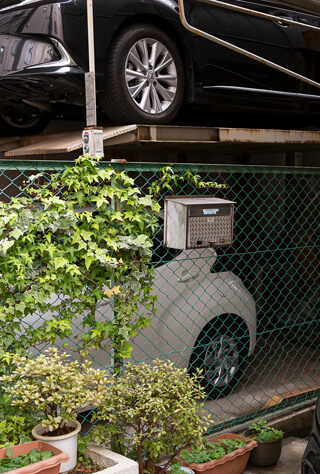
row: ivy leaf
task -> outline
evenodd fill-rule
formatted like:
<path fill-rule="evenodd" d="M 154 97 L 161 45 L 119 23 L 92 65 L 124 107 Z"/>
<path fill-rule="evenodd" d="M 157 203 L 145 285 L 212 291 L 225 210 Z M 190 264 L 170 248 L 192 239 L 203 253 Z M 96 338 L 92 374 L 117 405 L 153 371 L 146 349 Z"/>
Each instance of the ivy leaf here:
<path fill-rule="evenodd" d="M 18 239 L 22 234 L 23 236 L 23 231 L 21 229 L 17 228 L 15 230 L 11 231 L 9 235 L 15 239 L 18 240 Z"/>
<path fill-rule="evenodd" d="M 94 261 L 94 257 L 88 255 L 86 256 L 85 257 L 85 265 L 87 270 L 89 269 L 91 265 Z"/>
<path fill-rule="evenodd" d="M 7 255 L 7 251 L 15 244 L 15 241 L 11 240 L 2 240 L 4 241 L 0 241 L 0 252 L 4 254 L 2 255 L 5 256 Z"/>
<path fill-rule="evenodd" d="M 56 270 L 60 268 L 66 267 L 69 262 L 68 261 L 68 260 L 62 257 L 57 257 L 53 259 L 53 263 Z"/>
<path fill-rule="evenodd" d="M 85 241 L 89 241 L 92 235 L 92 232 L 84 230 L 81 230 L 81 236 Z"/>
<path fill-rule="evenodd" d="M 123 221 L 123 220 L 121 212 L 114 212 L 111 216 L 111 221 L 117 220 L 119 221 Z"/>
<path fill-rule="evenodd" d="M 129 340 L 130 336 L 131 328 L 125 327 L 121 327 L 123 328 L 119 328 L 118 333 L 123 337 L 124 337 L 125 340 Z"/>

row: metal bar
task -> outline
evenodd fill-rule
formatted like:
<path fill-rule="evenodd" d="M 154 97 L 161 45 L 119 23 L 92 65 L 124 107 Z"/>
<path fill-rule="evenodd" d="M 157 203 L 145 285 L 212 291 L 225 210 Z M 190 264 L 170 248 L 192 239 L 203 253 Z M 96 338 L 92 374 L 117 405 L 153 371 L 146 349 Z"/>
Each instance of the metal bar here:
<path fill-rule="evenodd" d="M 183 163 L 179 164 L 173 164 L 172 167 L 177 171 L 189 170 L 195 172 L 234 173 L 249 173 L 266 174 L 271 173 L 295 175 L 299 175 L 302 173 L 320 175 L 320 168 L 310 167 L 296 167 L 278 166 L 256 165 L 232 165 L 210 164 L 196 164 Z M 74 161 L 44 161 L 0 160 L 0 170 L 12 170 L 16 169 L 24 171 L 28 170 L 32 171 L 36 170 L 41 171 L 64 171 L 67 167 L 74 166 Z M 98 167 L 105 168 L 111 167 L 116 168 L 121 167 L 122 170 L 129 171 L 157 171 L 162 167 L 168 166 L 168 163 L 148 162 L 134 162 L 118 163 L 101 161 Z"/>
<path fill-rule="evenodd" d="M 220 45 L 252 59 L 275 69 L 286 74 L 309 84 L 315 87 L 320 89 L 320 83 L 314 81 L 306 77 L 292 71 L 257 55 L 235 45 L 225 41 L 221 39 L 196 28 L 189 24 L 186 18 L 185 13 L 184 4 L 184 0 L 178 0 L 180 18 L 183 25 L 189 31 L 205 38 Z M 204 0 L 208 3 L 215 3 L 217 0 Z M 227 8 L 234 9 L 231 5 Z M 277 17 L 282 21 L 285 19 Z M 221 7 L 226 5 L 219 4 Z"/>
<path fill-rule="evenodd" d="M 88 39 L 89 70 L 85 75 L 86 91 L 86 121 L 87 127 L 93 126 L 97 126 L 96 99 L 96 92 L 95 69 L 95 61 L 94 38 L 93 13 L 93 0 L 87 0 L 87 17 Z"/>
<path fill-rule="evenodd" d="M 298 26 L 305 29 L 309 29 L 313 30 L 320 31 L 320 27 L 309 25 L 287 18 L 260 12 L 251 9 L 229 4 L 222 1 L 216 0 L 198 0 L 201 2 L 214 5 L 223 8 L 237 11 L 259 17 L 272 20 L 273 21 L 284 23 L 286 24 Z"/>
<path fill-rule="evenodd" d="M 212 172 L 217 173 L 248 173 L 267 174 L 272 173 L 283 174 L 298 175 L 304 173 L 320 175 L 320 168 L 306 167 L 269 166 L 265 165 L 232 165 L 210 164 L 195 164 L 183 163 L 171 165 L 175 171 L 189 170 L 195 173 L 208 173 Z M 168 163 L 140 162 L 126 162 L 123 166 L 126 171 L 150 171 L 154 172 L 159 170 L 163 166 L 168 166 Z M 105 162 L 100 162 L 99 166 L 105 165 Z M 117 164 L 113 164 L 112 166 L 117 166 Z M 108 162 L 107 166 L 111 165 Z"/>
<path fill-rule="evenodd" d="M 93 16 L 93 0 L 87 0 L 87 8 L 88 30 L 88 39 L 89 61 L 89 72 L 91 72 L 95 73 L 95 58 L 94 41 L 94 37 Z"/>

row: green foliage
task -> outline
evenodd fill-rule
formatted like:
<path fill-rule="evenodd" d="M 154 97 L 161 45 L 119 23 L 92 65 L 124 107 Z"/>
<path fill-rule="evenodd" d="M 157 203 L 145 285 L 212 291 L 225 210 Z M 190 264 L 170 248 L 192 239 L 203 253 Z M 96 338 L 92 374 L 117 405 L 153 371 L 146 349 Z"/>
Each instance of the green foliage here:
<path fill-rule="evenodd" d="M 170 466 L 170 468 L 168 472 L 170 472 L 170 474 L 181 474 L 185 472 L 181 469 L 181 465 L 178 461 L 174 461 Z"/>
<path fill-rule="evenodd" d="M 91 435 L 88 435 L 84 436 L 78 436 L 77 448 L 78 458 L 79 460 L 79 457 L 84 458 L 85 455 L 88 447 L 88 444 L 93 441 Z"/>
<path fill-rule="evenodd" d="M 38 422 L 39 418 L 34 413 L 30 412 L 25 408 L 21 409 L 11 406 L 9 397 L 3 394 L 0 399 L 0 411 L 1 415 L 0 428 L 0 448 L 6 447 L 31 441 L 33 440 L 31 434 L 32 429 Z"/>
<path fill-rule="evenodd" d="M 157 229 L 157 215 L 161 209 L 157 200 L 162 189 L 171 191 L 173 187 L 184 182 L 200 188 L 218 188 L 226 186 L 210 182 L 202 183 L 199 176 L 187 170 L 177 174 L 170 166 L 160 169 L 159 179 L 153 182 L 149 189 L 149 195 L 143 196 L 133 180 L 125 172 L 99 166 L 99 158 L 87 155 L 78 157 L 73 166 L 66 168 L 64 172 L 48 177 L 43 173 L 31 177 L 23 192 L 23 197 L 13 198 L 10 203 L 0 202 L 0 357 L 3 361 L 0 372 L 8 372 L 11 354 L 22 355 L 31 347 L 69 337 L 79 350 L 81 357 L 86 357 L 91 348 L 102 350 L 112 349 L 116 367 L 119 373 L 122 359 L 130 357 L 132 346 L 130 342 L 139 331 L 147 327 L 154 310 L 155 297 L 151 293 L 154 269 L 150 266 L 152 241 L 150 237 Z M 72 335 L 72 321 L 81 315 L 81 321 L 81 335 Z M 104 303 L 113 309 L 113 314 L 101 314 L 97 309 L 97 303 Z M 44 313 L 50 314 L 50 320 L 39 323 Z M 141 307 L 147 308 L 143 314 L 137 310 Z M 57 295 L 54 302 L 49 298 L 53 295 Z"/>
<path fill-rule="evenodd" d="M 87 457 L 86 458 L 86 453 L 88 446 L 88 445 L 92 440 L 92 439 L 91 435 L 87 435 L 83 437 L 82 436 L 78 436 L 77 449 L 77 464 L 76 469 L 77 467 L 86 468 L 90 468 L 94 466 L 94 464 L 91 458 Z"/>
<path fill-rule="evenodd" d="M 80 363 L 76 361 L 65 363 L 66 354 L 59 355 L 57 348 L 50 348 L 48 356 L 41 355 L 34 359 L 25 357 L 21 357 L 11 360 L 16 367 L 11 375 L 2 376 L 0 380 L 5 383 L 4 389 L 7 394 L 12 406 L 35 412 L 43 412 L 42 424 L 47 426 L 50 431 L 64 426 L 65 421 L 76 419 L 75 410 L 85 405 L 91 405 L 102 402 L 107 381 L 104 373 L 100 370 L 95 370 L 90 367 L 90 362 Z"/>
<path fill-rule="evenodd" d="M 114 378 L 114 383 L 110 385 L 103 402 L 98 406 L 93 416 L 93 421 L 100 420 L 109 420 L 106 425 L 96 425 L 93 431 L 94 440 L 99 444 L 109 443 L 110 447 L 119 453 L 138 460 L 141 474 L 145 472 L 152 474 L 164 455 L 168 460 L 159 474 L 165 471 L 174 460 L 175 456 L 183 449 L 193 444 L 202 444 L 202 431 L 206 429 L 209 424 L 209 416 L 205 416 L 203 406 L 198 402 L 205 398 L 203 391 L 198 384 L 200 375 L 192 377 L 186 374 L 185 370 L 176 368 L 172 363 L 155 360 L 153 366 L 145 363 L 134 364 L 128 364 L 121 376 Z"/>
<path fill-rule="evenodd" d="M 187 465 L 193 463 L 201 464 L 213 460 L 221 458 L 227 454 L 232 452 L 240 448 L 244 447 L 248 444 L 238 439 L 234 438 L 235 439 L 222 439 L 214 442 L 207 440 L 203 441 L 203 446 L 198 446 L 194 447 L 190 450 L 185 449 L 180 453 L 179 458 L 183 460 Z"/>
<path fill-rule="evenodd" d="M 54 342 L 57 336 L 63 338 L 71 334 L 71 320 L 78 315 L 83 315 L 82 357 L 86 355 L 90 347 L 101 348 L 110 340 L 117 358 L 130 357 L 131 348 L 127 340 L 148 325 L 148 315 L 136 315 L 139 305 L 147 306 L 149 317 L 153 311 L 154 297 L 150 295 L 153 271 L 149 264 L 152 242 L 148 235 L 157 227 L 157 216 L 160 206 L 152 196 L 143 197 L 131 178 L 124 173 L 98 167 L 98 158 L 80 156 L 72 167 L 66 169 L 63 173 L 52 176 L 50 184 L 35 185 L 39 175 L 31 177 L 32 183 L 25 188 L 23 197 L 12 199 L 10 203 L 0 202 L 0 289 L 2 300 L 0 307 L 0 355 L 8 352 L 21 354 L 23 350 L 45 341 Z M 96 310 L 97 303 L 104 300 L 109 301 L 111 296 L 113 300 L 114 319 L 98 317 Z M 53 313 L 51 321 L 45 322 L 39 327 L 23 324 L 23 318 L 30 314 L 37 320 L 39 315 L 49 311 Z M 59 296 L 53 304 L 50 298 L 52 294 Z M 118 210 L 112 206 L 112 202 L 118 202 Z"/>
<path fill-rule="evenodd" d="M 250 436 L 250 437 L 258 442 L 268 442 L 275 441 L 275 440 L 283 438 L 284 432 L 271 427 L 267 427 L 266 425 L 267 421 L 263 418 L 259 418 L 256 423 L 251 424 L 248 428 L 254 431 Z"/>
<path fill-rule="evenodd" d="M 164 190 L 168 191 L 173 192 L 175 187 L 181 186 L 182 184 L 187 183 L 192 185 L 196 188 L 205 189 L 203 188 L 218 189 L 225 189 L 229 187 L 223 183 L 219 184 L 215 182 L 203 182 L 200 176 L 194 174 L 189 170 L 184 170 L 178 173 L 174 169 L 172 166 L 165 166 L 159 170 L 159 178 L 151 183 L 151 185 L 148 189 L 150 194 L 155 196 L 159 195 Z"/>
<path fill-rule="evenodd" d="M 29 453 L 25 454 L 21 454 L 17 457 L 13 457 L 12 449 L 7 448 L 6 453 L 6 457 L 0 460 L 0 473 L 3 473 L 20 468 L 49 458 L 53 456 L 53 454 L 51 451 L 47 451 L 39 452 L 34 447 Z"/>

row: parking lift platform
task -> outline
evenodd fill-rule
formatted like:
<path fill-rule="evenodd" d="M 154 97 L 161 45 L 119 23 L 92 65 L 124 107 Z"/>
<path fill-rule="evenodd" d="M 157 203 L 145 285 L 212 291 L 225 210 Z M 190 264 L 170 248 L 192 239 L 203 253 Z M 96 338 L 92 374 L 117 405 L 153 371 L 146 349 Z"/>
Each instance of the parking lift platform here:
<path fill-rule="evenodd" d="M 176 152 L 215 150 L 220 153 L 267 152 L 274 150 L 281 151 L 318 149 L 320 145 L 320 131 L 259 129 L 232 128 L 216 127 L 165 126 L 140 125 L 134 124 L 130 125 L 107 127 L 103 128 L 103 138 L 105 151 L 111 152 L 124 151 L 128 152 L 148 150 L 172 150 Z M 74 131 L 54 134 L 23 137 L 10 137 L 0 138 L 0 150 L 4 157 L 22 157 L 38 155 L 61 154 L 82 150 L 82 138 L 81 131 Z"/>

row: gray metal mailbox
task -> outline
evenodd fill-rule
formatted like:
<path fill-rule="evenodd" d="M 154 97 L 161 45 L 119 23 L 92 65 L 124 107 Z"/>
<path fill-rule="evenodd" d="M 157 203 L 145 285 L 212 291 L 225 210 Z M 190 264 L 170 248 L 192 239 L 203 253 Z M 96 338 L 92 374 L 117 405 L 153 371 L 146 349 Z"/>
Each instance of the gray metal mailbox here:
<path fill-rule="evenodd" d="M 180 249 L 186 249 L 210 247 L 226 247 L 232 245 L 233 241 L 233 226 L 234 206 L 235 202 L 217 198 L 204 196 L 191 197 L 189 196 L 170 196 L 165 198 L 164 207 L 164 245 L 171 248 Z"/>

